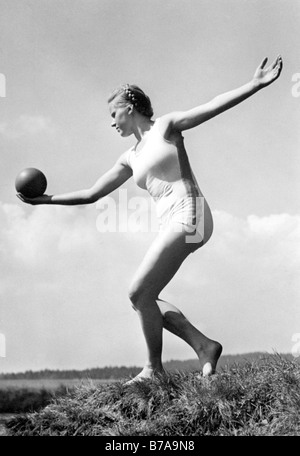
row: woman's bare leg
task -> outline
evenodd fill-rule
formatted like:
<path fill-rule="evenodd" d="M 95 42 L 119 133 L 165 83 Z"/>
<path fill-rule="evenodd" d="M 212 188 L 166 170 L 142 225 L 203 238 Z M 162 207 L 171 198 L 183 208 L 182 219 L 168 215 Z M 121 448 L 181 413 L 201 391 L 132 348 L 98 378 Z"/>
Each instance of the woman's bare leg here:
<path fill-rule="evenodd" d="M 167 304 L 162 305 L 158 298 L 159 294 L 175 274 L 184 260 L 196 247 L 186 242 L 184 232 L 177 231 L 171 226 L 169 229 L 159 234 L 147 252 L 135 276 L 131 286 L 129 295 L 135 309 L 139 316 L 146 342 L 148 354 L 144 369 L 133 381 L 151 377 L 157 373 L 164 373 L 161 360 L 162 344 L 162 331 L 163 327 L 180 337 L 192 346 L 197 353 L 201 362 L 210 362 L 210 366 L 203 365 L 206 375 L 214 371 L 218 356 L 212 354 L 212 347 L 215 343 L 203 335 L 190 324 L 175 306 L 172 306 L 172 317 L 170 313 L 170 307 L 166 310 Z"/>
<path fill-rule="evenodd" d="M 197 354 L 204 377 L 215 372 L 217 362 L 222 352 L 222 346 L 217 342 L 207 337 L 191 324 L 178 308 L 168 302 L 158 299 L 157 303 L 163 317 L 163 325 L 166 330 L 179 337 L 191 346 Z"/>

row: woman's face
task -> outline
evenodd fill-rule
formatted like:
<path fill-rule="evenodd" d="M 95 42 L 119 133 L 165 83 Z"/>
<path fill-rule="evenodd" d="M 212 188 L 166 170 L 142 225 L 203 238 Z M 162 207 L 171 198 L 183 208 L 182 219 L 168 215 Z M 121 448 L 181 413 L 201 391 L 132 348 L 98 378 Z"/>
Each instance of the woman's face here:
<path fill-rule="evenodd" d="M 112 127 L 116 128 L 120 135 L 125 137 L 129 136 L 133 133 L 131 128 L 132 118 L 131 114 L 132 110 L 132 105 L 122 106 L 118 105 L 118 97 L 109 104 L 109 108 L 111 116 L 112 116 L 113 120 L 111 124 Z"/>

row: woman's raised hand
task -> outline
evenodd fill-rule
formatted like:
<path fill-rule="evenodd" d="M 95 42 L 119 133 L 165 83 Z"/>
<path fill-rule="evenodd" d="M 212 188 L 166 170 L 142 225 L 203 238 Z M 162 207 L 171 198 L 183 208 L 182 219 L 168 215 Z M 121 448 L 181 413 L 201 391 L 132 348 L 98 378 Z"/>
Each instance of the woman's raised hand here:
<path fill-rule="evenodd" d="M 271 65 L 270 65 L 266 68 L 264 68 L 269 58 L 265 58 L 259 66 L 256 71 L 253 78 L 255 82 L 258 86 L 260 88 L 266 87 L 267 86 L 276 80 L 280 75 L 283 66 L 282 57 L 279 55 Z"/>

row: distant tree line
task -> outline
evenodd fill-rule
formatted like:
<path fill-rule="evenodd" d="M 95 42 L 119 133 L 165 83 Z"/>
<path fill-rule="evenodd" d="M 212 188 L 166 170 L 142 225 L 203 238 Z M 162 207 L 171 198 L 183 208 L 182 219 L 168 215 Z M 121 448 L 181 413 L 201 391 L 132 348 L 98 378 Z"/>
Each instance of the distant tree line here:
<path fill-rule="evenodd" d="M 140 372 L 141 368 L 137 367 L 128 367 L 122 366 L 120 367 L 112 367 L 94 368 L 82 370 L 52 370 L 48 369 L 37 371 L 28 370 L 22 373 L 14 373 L 0 374 L 0 379 L 69 379 L 117 379 L 126 377 L 132 375 L 136 375 Z"/>

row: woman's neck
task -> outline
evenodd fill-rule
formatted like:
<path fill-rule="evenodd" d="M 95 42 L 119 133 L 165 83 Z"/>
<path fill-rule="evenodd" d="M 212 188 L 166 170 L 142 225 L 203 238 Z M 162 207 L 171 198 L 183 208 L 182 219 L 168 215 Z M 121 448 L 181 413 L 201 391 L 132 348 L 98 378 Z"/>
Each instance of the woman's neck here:
<path fill-rule="evenodd" d="M 138 122 L 133 126 L 133 132 L 136 138 L 139 142 L 142 141 L 143 137 L 149 132 L 152 127 L 154 123 L 154 121 L 150 119 L 143 117 L 144 118 L 140 118 Z"/>

